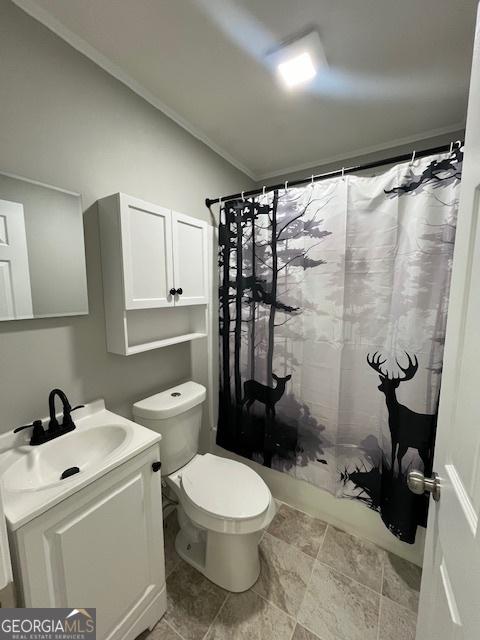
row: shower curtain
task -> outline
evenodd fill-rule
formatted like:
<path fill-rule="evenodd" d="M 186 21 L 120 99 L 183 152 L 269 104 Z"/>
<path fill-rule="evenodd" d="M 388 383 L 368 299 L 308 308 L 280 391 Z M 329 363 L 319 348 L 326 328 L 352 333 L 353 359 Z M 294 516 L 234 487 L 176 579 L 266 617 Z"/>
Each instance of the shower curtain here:
<path fill-rule="evenodd" d="M 417 526 L 426 524 L 428 499 L 409 492 L 406 482 L 408 471 L 414 467 L 431 475 L 451 267 L 459 193 L 462 151 L 399 164 L 371 178 L 351 175 L 228 202 L 222 207 L 219 231 L 220 305 L 220 391 L 217 442 L 221 447 L 311 483 L 339 497 L 359 500 L 379 513 L 389 530 L 402 540 L 413 544 Z"/>

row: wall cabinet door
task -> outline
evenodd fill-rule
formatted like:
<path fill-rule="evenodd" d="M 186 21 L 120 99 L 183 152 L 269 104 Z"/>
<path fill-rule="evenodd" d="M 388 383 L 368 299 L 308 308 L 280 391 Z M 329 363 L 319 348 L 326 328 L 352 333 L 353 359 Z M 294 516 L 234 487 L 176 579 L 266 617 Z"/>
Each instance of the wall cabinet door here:
<path fill-rule="evenodd" d="M 175 295 L 175 306 L 181 306 L 208 303 L 207 267 L 208 253 L 207 246 L 207 223 L 176 212 L 172 212 L 172 227 L 174 274 L 174 288 L 183 292 Z"/>
<path fill-rule="evenodd" d="M 160 457 L 157 445 L 72 496 L 18 530 L 15 535 L 16 550 L 19 561 L 24 607 L 97 607 L 97 638 L 111 640 L 128 637 L 136 622 L 148 610 L 153 618 L 147 621 L 147 626 L 153 625 L 165 611 L 163 536 L 161 502 L 161 475 L 152 471 L 151 463 Z M 135 632 L 137 636 L 144 626 Z"/>
<path fill-rule="evenodd" d="M 137 309 L 169 307 L 174 305 L 174 296 L 169 293 L 173 285 L 173 267 L 171 235 L 172 231 L 170 210 L 143 201 L 120 193 L 121 236 L 122 244 L 125 302 L 125 309 Z"/>

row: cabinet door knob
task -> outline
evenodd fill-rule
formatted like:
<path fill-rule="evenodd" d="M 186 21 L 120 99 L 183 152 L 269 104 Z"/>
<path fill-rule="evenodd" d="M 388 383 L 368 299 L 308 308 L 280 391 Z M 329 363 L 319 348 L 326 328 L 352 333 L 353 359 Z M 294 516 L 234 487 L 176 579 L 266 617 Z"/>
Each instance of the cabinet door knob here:
<path fill-rule="evenodd" d="M 177 294 L 179 295 L 183 294 L 183 290 L 182 288 L 178 288 L 177 290 Z"/>
<path fill-rule="evenodd" d="M 175 288 L 171 288 L 169 292 L 171 294 L 169 295 L 174 295 L 176 294 L 176 290 Z"/>
<path fill-rule="evenodd" d="M 154 472 L 158 472 L 160 470 L 161 466 L 161 461 L 156 461 L 152 463 L 152 469 Z"/>

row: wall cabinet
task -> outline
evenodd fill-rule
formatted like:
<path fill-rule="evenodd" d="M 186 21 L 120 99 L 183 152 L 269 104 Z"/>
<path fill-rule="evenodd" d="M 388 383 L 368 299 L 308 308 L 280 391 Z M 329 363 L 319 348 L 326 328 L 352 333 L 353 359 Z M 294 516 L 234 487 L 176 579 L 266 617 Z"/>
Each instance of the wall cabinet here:
<path fill-rule="evenodd" d="M 209 246 L 209 226 L 204 222 L 196 219 L 118 192 L 99 201 L 99 210 L 105 307 L 108 351 L 126 355 L 206 336 L 206 307 L 209 290 L 208 266 Z"/>
<path fill-rule="evenodd" d="M 160 474 L 152 471 L 152 463 L 160 458 L 157 444 L 128 461 L 13 532 L 12 544 L 15 556 L 15 580 L 20 582 L 24 607 L 97 607 L 97 639 L 102 640 L 134 640 L 145 628 L 152 628 L 166 610 L 166 602 Z"/>

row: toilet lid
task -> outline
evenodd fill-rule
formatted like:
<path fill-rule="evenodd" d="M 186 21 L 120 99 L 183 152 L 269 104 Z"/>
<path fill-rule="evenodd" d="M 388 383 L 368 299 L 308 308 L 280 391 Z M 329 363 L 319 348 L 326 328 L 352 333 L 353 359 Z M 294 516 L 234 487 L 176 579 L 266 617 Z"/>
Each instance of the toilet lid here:
<path fill-rule="evenodd" d="M 181 483 L 185 494 L 192 503 L 212 515 L 221 518 L 242 520 L 257 517 L 267 510 L 270 503 L 271 495 L 269 489 L 257 473 L 244 464 L 209 454 L 197 457 L 181 475 Z"/>

